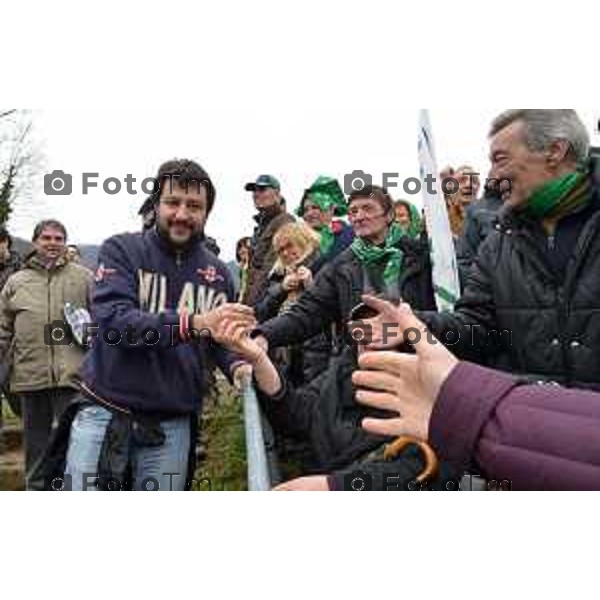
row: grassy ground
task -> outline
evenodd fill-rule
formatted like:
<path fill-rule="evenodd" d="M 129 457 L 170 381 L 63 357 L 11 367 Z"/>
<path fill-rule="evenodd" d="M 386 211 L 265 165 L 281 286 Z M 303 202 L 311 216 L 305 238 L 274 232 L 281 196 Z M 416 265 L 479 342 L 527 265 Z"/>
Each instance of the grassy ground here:
<path fill-rule="evenodd" d="M 216 388 L 211 397 L 207 399 L 201 421 L 201 429 L 200 442 L 205 451 L 204 458 L 198 465 L 192 489 L 198 491 L 245 491 L 247 487 L 247 474 L 245 440 L 242 400 L 225 381 L 218 381 Z M 13 415 L 6 401 L 2 401 L 2 418 L 5 426 L 13 426 L 20 425 L 19 420 Z M 16 489 L 7 485 L 0 472 L 0 489 Z M 4 462 L 15 457 L 3 457 Z M 4 471 L 4 466 L 0 460 L 0 470 Z M 13 469 L 11 463 L 11 475 Z"/>
<path fill-rule="evenodd" d="M 201 427 L 201 443 L 205 450 L 205 458 L 198 466 L 195 477 L 194 490 L 203 491 L 247 491 L 247 473 L 243 409 L 241 400 L 226 382 L 219 381 L 214 396 L 206 401 Z"/>

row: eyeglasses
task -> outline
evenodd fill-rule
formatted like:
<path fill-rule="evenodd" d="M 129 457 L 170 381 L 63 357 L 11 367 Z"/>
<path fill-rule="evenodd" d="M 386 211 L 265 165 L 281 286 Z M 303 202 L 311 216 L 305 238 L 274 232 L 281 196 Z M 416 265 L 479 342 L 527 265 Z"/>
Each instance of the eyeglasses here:
<path fill-rule="evenodd" d="M 161 203 L 168 208 L 174 211 L 178 210 L 183 205 L 189 213 L 194 214 L 200 214 L 206 211 L 206 207 L 205 203 L 201 201 L 191 200 L 183 201 L 179 199 L 175 198 L 170 198 L 169 197 L 161 199 Z"/>
<path fill-rule="evenodd" d="M 349 209 L 348 213 L 349 219 L 354 219 L 358 218 L 361 213 L 366 217 L 371 218 L 376 218 L 383 217 L 387 214 L 384 212 L 380 212 L 380 207 L 375 207 L 367 206 L 365 207 L 357 207 Z"/>

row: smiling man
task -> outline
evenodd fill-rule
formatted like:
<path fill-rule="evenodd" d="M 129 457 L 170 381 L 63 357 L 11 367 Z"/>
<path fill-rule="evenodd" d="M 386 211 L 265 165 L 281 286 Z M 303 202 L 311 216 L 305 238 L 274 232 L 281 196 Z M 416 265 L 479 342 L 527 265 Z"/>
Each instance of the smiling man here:
<path fill-rule="evenodd" d="M 188 482 L 198 413 L 201 409 L 207 352 L 229 378 L 242 371 L 241 363 L 217 345 L 218 339 L 197 339 L 188 335 L 190 331 L 214 330 L 215 324 L 228 315 L 235 315 L 250 327 L 254 324 L 253 310 L 233 304 L 234 292 L 228 269 L 208 250 L 204 241 L 204 228 L 215 201 L 216 191 L 208 175 L 201 166 L 187 159 L 167 162 L 160 168 L 157 178 L 160 186 L 152 201 L 156 215 L 155 226 L 142 234 L 124 234 L 109 239 L 101 248 L 92 307 L 93 319 L 100 327 L 82 369 L 80 406 L 73 420 L 66 462 L 66 473 L 71 476 L 73 490 L 119 489 L 127 486 L 137 490 L 184 490 Z"/>
<path fill-rule="evenodd" d="M 24 425 L 26 472 L 26 485 L 28 490 L 38 491 L 44 489 L 43 458 L 54 426 L 64 410 L 77 395 L 76 376 L 85 352 L 77 344 L 70 344 L 68 333 L 64 329 L 64 311 L 67 304 L 75 308 L 86 308 L 93 274 L 82 266 L 67 260 L 66 253 L 67 231 L 59 221 L 47 220 L 36 226 L 33 237 L 34 252 L 26 259 L 22 270 L 10 276 L 0 296 L 0 361 L 9 368 L 9 390 L 20 401 Z"/>
<path fill-rule="evenodd" d="M 501 182 L 510 182 L 511 186 L 501 184 L 505 204 L 498 226 L 483 243 L 470 274 L 464 294 L 452 314 L 420 313 L 421 317 L 439 340 L 448 342 L 459 357 L 531 377 L 536 381 L 549 380 L 574 387 L 600 388 L 600 328 L 597 317 L 600 310 L 600 196 L 597 164 L 590 160 L 590 141 L 588 132 L 576 112 L 570 109 L 512 109 L 502 114 L 493 122 L 490 134 L 490 154 L 494 176 Z M 389 322 L 389 315 L 383 315 L 377 322 Z M 503 342 L 499 343 L 498 333 L 503 334 Z"/>

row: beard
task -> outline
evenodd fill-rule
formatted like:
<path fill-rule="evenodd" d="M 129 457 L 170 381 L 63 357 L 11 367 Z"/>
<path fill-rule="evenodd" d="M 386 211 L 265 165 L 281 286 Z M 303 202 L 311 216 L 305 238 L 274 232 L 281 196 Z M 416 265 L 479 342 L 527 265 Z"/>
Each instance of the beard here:
<path fill-rule="evenodd" d="M 158 220 L 157 225 L 158 230 L 162 237 L 168 241 L 171 244 L 177 247 L 185 247 L 191 244 L 202 234 L 202 230 L 200 227 L 196 228 L 186 223 L 176 222 L 173 221 L 165 222 Z"/>

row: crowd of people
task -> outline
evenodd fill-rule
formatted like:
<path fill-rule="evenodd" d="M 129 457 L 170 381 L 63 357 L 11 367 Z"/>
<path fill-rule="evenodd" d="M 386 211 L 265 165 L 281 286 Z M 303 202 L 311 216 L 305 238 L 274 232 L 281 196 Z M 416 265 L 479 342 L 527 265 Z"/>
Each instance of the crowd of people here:
<path fill-rule="evenodd" d="M 453 312 L 437 311 L 431 260 L 431 236 L 420 209 L 374 184 L 346 195 L 336 178 L 321 175 L 304 193 L 295 214 L 290 211 L 277 177 L 262 174 L 244 187 L 256 207 L 255 232 L 236 243 L 237 277 L 218 259 L 218 244 L 204 234 L 216 198 L 216 189 L 206 170 L 191 160 L 168 161 L 156 175 L 161 184 L 142 206 L 143 231 L 111 237 L 101 247 L 95 276 L 79 264 L 76 247 L 67 252 L 67 231 L 56 221 L 43 221 L 33 233 L 34 252 L 22 261 L 10 251 L 10 235 L 0 230 L 0 350 L 5 396 L 23 419 L 28 489 L 111 490 L 188 490 L 194 471 L 198 416 L 214 364 L 237 386 L 251 379 L 274 437 L 277 468 L 273 475 L 278 490 L 456 490 L 467 473 L 520 490 L 600 489 L 600 280 L 595 269 L 600 258 L 600 173 L 587 130 L 575 111 L 568 109 L 510 109 L 493 121 L 489 135 L 491 170 L 485 182 L 470 165 L 444 169 L 440 177 L 457 181 L 456 193 L 444 196 L 457 257 L 462 294 Z"/>

